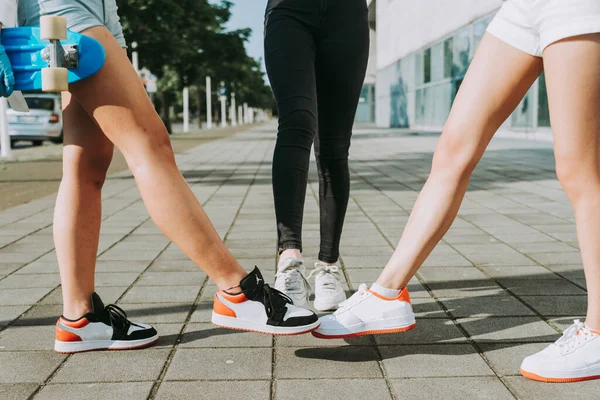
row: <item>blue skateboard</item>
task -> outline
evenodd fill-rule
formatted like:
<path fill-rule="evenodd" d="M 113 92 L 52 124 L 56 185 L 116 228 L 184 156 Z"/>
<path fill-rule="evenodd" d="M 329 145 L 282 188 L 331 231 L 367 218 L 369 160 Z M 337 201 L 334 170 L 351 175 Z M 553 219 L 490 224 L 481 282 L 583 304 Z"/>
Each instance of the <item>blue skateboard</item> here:
<path fill-rule="evenodd" d="M 105 62 L 105 53 L 101 44 L 94 39 L 66 29 L 66 21 L 63 17 L 43 16 L 40 22 L 40 27 L 29 27 L 5 28 L 1 30 L 2 42 L 10 59 L 15 77 L 15 90 L 31 91 L 59 92 L 68 90 L 68 84 L 76 82 L 92 75 L 99 71 Z"/>

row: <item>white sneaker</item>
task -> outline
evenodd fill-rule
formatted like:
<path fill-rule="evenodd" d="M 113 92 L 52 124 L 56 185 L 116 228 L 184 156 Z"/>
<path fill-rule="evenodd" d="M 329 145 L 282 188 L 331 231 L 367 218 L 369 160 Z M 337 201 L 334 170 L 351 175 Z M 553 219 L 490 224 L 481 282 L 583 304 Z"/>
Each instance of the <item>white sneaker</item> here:
<path fill-rule="evenodd" d="M 347 338 L 365 335 L 391 333 L 408 331 L 414 328 L 416 324 L 408 290 L 404 288 L 396 298 L 386 298 L 368 289 L 365 284 L 361 284 L 358 291 L 347 300 L 340 304 L 338 310 L 332 314 L 320 318 L 321 324 L 319 328 L 311 333 L 315 336 L 323 339 Z"/>
<path fill-rule="evenodd" d="M 523 376 L 533 380 L 545 382 L 573 382 L 596 379 L 600 378 L 600 332 L 592 330 L 576 319 L 573 324 L 564 332 L 562 337 L 545 349 L 524 359 L 520 371 Z"/>
<path fill-rule="evenodd" d="M 320 311 L 331 310 L 335 310 L 338 308 L 339 304 L 346 300 L 346 296 L 342 282 L 343 278 L 340 274 L 340 268 L 335 265 L 331 265 L 321 262 L 316 262 L 314 271 L 312 270 L 307 279 L 309 279 L 315 274 L 315 293 L 314 308 Z"/>
<path fill-rule="evenodd" d="M 275 276 L 275 282 L 274 287 L 291 298 L 295 306 L 303 307 L 307 306 L 311 290 L 310 286 L 305 276 L 305 268 L 303 260 L 294 258 L 287 258 L 279 261 L 278 271 Z"/>

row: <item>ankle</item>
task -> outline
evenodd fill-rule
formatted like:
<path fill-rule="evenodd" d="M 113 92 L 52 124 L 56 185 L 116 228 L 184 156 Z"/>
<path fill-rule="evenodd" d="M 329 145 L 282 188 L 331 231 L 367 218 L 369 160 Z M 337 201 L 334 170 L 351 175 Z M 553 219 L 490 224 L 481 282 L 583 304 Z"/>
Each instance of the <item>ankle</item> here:
<path fill-rule="evenodd" d="M 88 300 L 80 302 L 75 302 L 68 304 L 63 305 L 63 312 L 62 316 L 67 319 L 72 320 L 77 320 L 84 316 L 84 315 L 93 311 L 92 307 Z"/>
<path fill-rule="evenodd" d="M 281 252 L 279 256 L 279 260 L 284 260 L 289 258 L 293 258 L 303 260 L 303 256 L 300 250 L 298 249 L 287 249 L 282 252 Z"/>
<path fill-rule="evenodd" d="M 337 266 L 337 261 L 335 262 L 328 262 L 320 260 L 319 259 L 319 263 L 327 266 Z"/>
<path fill-rule="evenodd" d="M 376 282 L 371 286 L 370 290 L 384 297 L 389 298 L 393 298 L 398 297 L 401 291 L 401 289 L 389 288 L 391 287 L 384 286 Z"/>

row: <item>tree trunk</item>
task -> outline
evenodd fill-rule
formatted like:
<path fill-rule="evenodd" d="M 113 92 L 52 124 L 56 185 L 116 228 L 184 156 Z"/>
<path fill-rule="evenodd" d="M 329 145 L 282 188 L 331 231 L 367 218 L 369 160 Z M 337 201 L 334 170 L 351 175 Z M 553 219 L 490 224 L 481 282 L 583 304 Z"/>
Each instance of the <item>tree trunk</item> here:
<path fill-rule="evenodd" d="M 166 128 L 170 135 L 172 133 L 171 129 L 170 110 L 170 97 L 168 92 L 166 91 L 161 91 L 161 117 Z"/>

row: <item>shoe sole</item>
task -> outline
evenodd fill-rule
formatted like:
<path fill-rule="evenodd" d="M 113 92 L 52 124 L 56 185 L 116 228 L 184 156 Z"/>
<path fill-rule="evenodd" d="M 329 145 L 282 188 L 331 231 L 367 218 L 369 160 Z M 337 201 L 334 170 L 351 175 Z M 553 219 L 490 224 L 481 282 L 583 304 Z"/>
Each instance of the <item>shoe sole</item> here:
<path fill-rule="evenodd" d="M 588 376 L 583 377 L 565 378 L 557 378 L 543 377 L 533 373 L 520 369 L 520 373 L 525 377 L 531 380 L 542 382 L 553 383 L 568 383 L 586 381 L 591 380 L 600 379 L 600 375 Z"/>
<path fill-rule="evenodd" d="M 70 342 L 66 342 L 55 340 L 55 352 L 62 354 L 71 354 L 91 351 L 114 350 L 130 350 L 139 349 L 151 346 L 158 341 L 159 337 L 160 336 L 156 335 L 150 338 L 131 341 L 105 340 L 90 341 Z"/>
<path fill-rule="evenodd" d="M 246 321 L 231 317 L 224 316 L 219 314 L 213 313 L 212 318 L 212 322 L 213 324 L 222 328 L 245 331 L 267 334 L 275 336 L 287 336 L 298 335 L 312 332 L 320 326 L 320 322 L 318 319 L 315 323 L 298 327 L 279 327 L 260 324 L 250 321 Z"/>
<path fill-rule="evenodd" d="M 362 331 L 348 334 L 336 335 L 327 335 L 317 332 L 312 331 L 312 335 L 318 338 L 325 339 L 340 339 L 356 337 L 368 335 L 372 335 L 385 334 L 406 332 L 411 330 L 416 327 L 416 322 L 411 325 L 404 327 L 392 328 L 388 329 L 374 330 Z"/>

